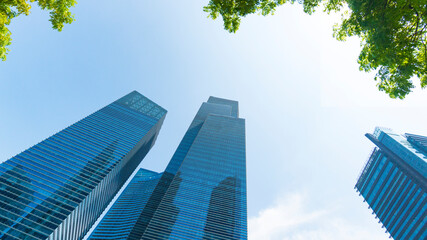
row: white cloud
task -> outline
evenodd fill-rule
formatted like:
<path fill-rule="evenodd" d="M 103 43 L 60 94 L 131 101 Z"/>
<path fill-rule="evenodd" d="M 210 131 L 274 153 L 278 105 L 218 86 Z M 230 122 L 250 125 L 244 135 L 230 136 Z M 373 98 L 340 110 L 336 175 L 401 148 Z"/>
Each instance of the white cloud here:
<path fill-rule="evenodd" d="M 271 240 L 275 239 L 286 240 L 333 240 L 337 239 L 348 240 L 371 240 L 388 239 L 387 235 L 377 231 L 374 233 L 362 227 L 361 225 L 350 222 L 336 215 L 336 210 L 332 209 L 322 209 L 311 211 L 305 207 L 308 200 L 307 194 L 295 193 L 278 199 L 275 205 L 259 212 L 257 216 L 249 218 L 249 239 L 254 240 Z"/>

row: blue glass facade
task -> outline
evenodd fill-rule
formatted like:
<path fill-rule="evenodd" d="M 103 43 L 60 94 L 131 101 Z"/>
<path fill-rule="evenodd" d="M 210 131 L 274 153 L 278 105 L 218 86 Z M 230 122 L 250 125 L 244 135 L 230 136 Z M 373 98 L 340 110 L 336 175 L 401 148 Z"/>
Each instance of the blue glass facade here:
<path fill-rule="evenodd" d="M 238 102 L 229 100 L 211 97 L 207 102 L 203 103 L 177 149 L 142 211 L 127 239 L 247 239 L 246 173 L 245 132 L 245 120 L 238 117 Z"/>
<path fill-rule="evenodd" d="M 131 230 L 135 224 L 138 217 L 141 213 L 151 194 L 158 182 L 161 176 L 161 173 L 157 173 L 144 169 L 140 169 L 127 186 L 96 228 L 88 239 L 93 240 L 116 240 L 127 239 Z"/>
<path fill-rule="evenodd" d="M 360 193 L 383 225 L 394 239 L 406 239 L 410 240 L 427 239 L 427 195 L 426 191 L 427 185 L 427 137 L 420 136 L 411 134 L 399 135 L 388 129 L 377 128 L 373 134 L 365 134 L 377 146 L 373 151 L 368 161 L 361 174 L 355 187 Z"/>
<path fill-rule="evenodd" d="M 154 143 L 166 114 L 165 110 L 137 92 L 133 92 L 72 125 L 14 157 L 0 164 L 0 239 L 81 239 L 142 160 Z"/>

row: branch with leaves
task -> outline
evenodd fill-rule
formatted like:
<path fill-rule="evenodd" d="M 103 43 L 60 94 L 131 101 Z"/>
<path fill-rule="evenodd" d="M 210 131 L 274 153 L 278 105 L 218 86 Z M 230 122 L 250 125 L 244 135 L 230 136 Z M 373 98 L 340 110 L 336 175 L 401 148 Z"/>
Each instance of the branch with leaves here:
<path fill-rule="evenodd" d="M 402 99 L 410 93 L 414 86 L 411 80 L 414 76 L 419 77 L 422 89 L 427 86 L 427 0 L 300 0 L 306 13 L 311 14 L 322 3 L 326 12 L 338 12 L 346 5 L 349 10 L 347 14 L 343 14 L 341 23 L 334 26 L 334 37 L 339 40 L 344 41 L 347 37 L 356 36 L 360 37 L 362 49 L 358 61 L 361 70 L 368 72 L 373 70 L 377 72 L 375 79 L 380 91 L 384 91 L 392 98 L 398 98 Z M 204 10 L 209 13 L 209 18 L 216 19 L 220 14 L 224 21 L 224 28 L 233 33 L 238 30 L 242 17 L 254 13 L 259 13 L 263 15 L 273 14 L 277 6 L 286 4 L 286 0 L 211 0 Z M 291 4 L 296 0 L 290 0 Z"/>
<path fill-rule="evenodd" d="M 50 11 L 50 20 L 49 20 L 52 24 L 53 29 L 61 31 L 65 23 L 69 24 L 73 22 L 74 18 L 69 9 L 77 3 L 75 0 L 1 0 L 0 3 L 0 58 L 4 61 L 6 60 L 6 56 L 10 50 L 6 47 L 11 44 L 11 33 L 8 28 L 13 18 L 23 14 L 25 15 L 29 15 L 31 7 L 30 2 L 35 2 L 44 10 Z"/>

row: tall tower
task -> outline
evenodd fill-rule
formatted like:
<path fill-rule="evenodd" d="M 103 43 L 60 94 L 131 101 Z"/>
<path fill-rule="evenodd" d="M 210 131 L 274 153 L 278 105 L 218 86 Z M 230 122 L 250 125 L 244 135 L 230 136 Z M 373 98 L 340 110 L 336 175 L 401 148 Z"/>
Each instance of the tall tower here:
<path fill-rule="evenodd" d="M 130 235 L 130 239 L 247 239 L 246 178 L 245 125 L 245 120 L 238 117 L 238 103 L 234 101 L 212 97 L 208 101 L 203 103 L 177 149 Z"/>
<path fill-rule="evenodd" d="M 153 145 L 155 141 L 166 114 L 165 110 L 139 93 L 134 91 L 21 153 L 0 164 L 0 239 L 27 239 L 31 240 L 48 239 L 54 240 L 61 239 L 73 240 L 82 238 L 135 169 Z"/>
<path fill-rule="evenodd" d="M 127 239 L 138 217 L 141 213 L 159 180 L 161 176 L 161 173 L 157 173 L 144 169 L 140 169 L 127 186 L 113 205 L 108 211 L 89 238 L 91 240 L 104 240 L 108 239 L 112 240 L 115 239 L 119 240 L 123 239 Z"/>
<path fill-rule="evenodd" d="M 128 218 L 134 225 L 127 239 L 230 239 L 247 239 L 246 173 L 245 132 L 245 120 L 238 117 L 238 103 L 234 101 L 211 97 L 200 108 L 172 158 L 146 203 L 142 206 L 140 215 L 133 219 Z M 104 235 L 104 239 L 116 239 L 112 230 L 108 235 Z M 131 211 L 121 213 L 127 216 Z M 102 221 L 95 231 L 102 227 Z M 140 189 L 147 189 L 142 184 Z M 139 209 L 135 209 L 131 212 L 140 211 Z M 127 194 L 127 188 L 122 194 Z M 112 208 L 117 208 L 115 203 Z M 117 217 L 117 223 L 121 221 Z"/>
<path fill-rule="evenodd" d="M 373 151 L 360 176 L 355 187 L 360 193 L 383 225 L 394 239 L 408 239 L 412 240 L 427 239 L 427 141 L 427 137 L 420 136 L 411 134 L 399 135 L 388 129 L 380 128 L 376 128 L 374 134 L 365 134 L 376 146 Z"/>

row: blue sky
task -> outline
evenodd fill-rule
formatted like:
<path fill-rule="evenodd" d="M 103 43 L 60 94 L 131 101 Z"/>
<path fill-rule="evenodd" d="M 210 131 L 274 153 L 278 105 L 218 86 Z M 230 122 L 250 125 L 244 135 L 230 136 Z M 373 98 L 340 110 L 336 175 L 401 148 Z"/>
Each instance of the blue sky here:
<path fill-rule="evenodd" d="M 246 119 L 247 149 L 249 239 L 389 239 L 387 235 L 353 188 L 359 173 L 373 146 L 363 135 L 367 132 L 372 132 L 375 126 L 389 127 L 398 132 L 409 132 L 427 135 L 426 117 L 427 93 L 418 87 L 404 100 L 393 100 L 377 90 L 372 73 L 359 72 L 356 62 L 360 47 L 357 38 L 340 43 L 332 38 L 332 24 L 340 19 L 338 15 L 329 16 L 320 12 L 311 16 L 304 14 L 298 4 L 281 6 L 274 16 L 263 17 L 255 15 L 244 18 L 238 34 L 230 34 L 223 29 L 221 20 L 211 21 L 201 9 L 209 1 L 142 1 L 130 0 L 125 2 L 105 1 L 81 1 L 72 10 L 77 20 L 59 33 L 51 29 L 48 14 L 34 6 L 31 15 L 18 17 L 11 26 L 13 41 L 7 61 L 0 64 L 0 159 L 5 160 L 35 144 L 135 89 L 167 109 L 168 113 L 156 145 L 142 163 L 142 167 L 158 171 L 163 171 L 200 105 L 210 96 L 214 96 L 238 100 L 240 104 L 240 116 Z M 415 85 L 419 86 L 419 81 L 414 79 Z"/>

